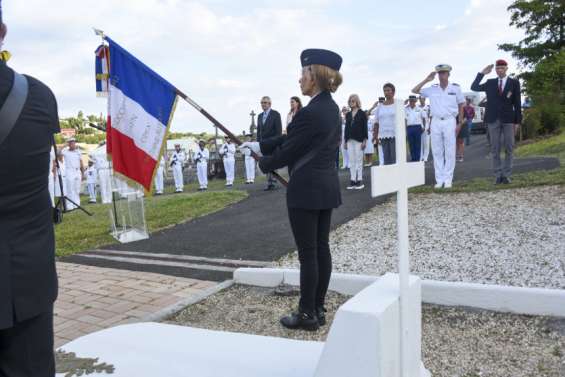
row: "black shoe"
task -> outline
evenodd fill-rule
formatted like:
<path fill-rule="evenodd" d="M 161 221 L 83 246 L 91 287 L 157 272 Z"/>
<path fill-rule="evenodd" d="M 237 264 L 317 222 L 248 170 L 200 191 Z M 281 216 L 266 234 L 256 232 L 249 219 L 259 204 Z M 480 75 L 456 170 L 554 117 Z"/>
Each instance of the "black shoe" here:
<path fill-rule="evenodd" d="M 308 331 L 315 331 L 319 329 L 319 325 L 317 317 L 315 315 L 302 312 L 293 313 L 280 319 L 280 323 L 286 328 L 291 329 L 300 329 Z"/>
<path fill-rule="evenodd" d="M 502 182 L 502 177 L 497 177 L 497 178 L 494 184 L 497 185 L 501 184 Z"/>
<path fill-rule="evenodd" d="M 349 187 L 348 185 L 347 188 L 349 190 L 355 189 L 356 187 L 356 182 L 354 181 L 350 181 Z"/>
<path fill-rule="evenodd" d="M 324 326 L 326 323 L 326 317 L 325 313 L 328 311 L 323 307 L 319 307 L 316 309 L 316 313 L 318 321 L 319 326 Z"/>
<path fill-rule="evenodd" d="M 509 178 L 505 177 L 501 177 L 501 183 L 504 184 L 510 184 L 511 182 Z"/>

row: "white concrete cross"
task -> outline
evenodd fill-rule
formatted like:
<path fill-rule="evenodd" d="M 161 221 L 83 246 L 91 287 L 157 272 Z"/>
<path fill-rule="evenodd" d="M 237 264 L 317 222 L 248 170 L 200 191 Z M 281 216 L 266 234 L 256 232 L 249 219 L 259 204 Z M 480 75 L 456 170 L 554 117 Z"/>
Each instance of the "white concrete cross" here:
<path fill-rule="evenodd" d="M 410 377 L 405 367 L 406 362 L 409 358 L 409 347 L 407 343 L 409 327 L 407 323 L 406 300 L 409 278 L 409 246 L 408 223 L 408 188 L 425 184 L 425 169 L 424 162 L 406 162 L 407 153 L 406 148 L 406 131 L 404 106 L 400 99 L 395 99 L 396 109 L 396 132 L 395 136 L 396 152 L 396 164 L 391 165 L 375 166 L 371 168 L 371 195 L 375 197 L 396 192 L 397 196 L 397 228 L 399 263 L 400 297 L 400 347 L 401 377 Z"/>

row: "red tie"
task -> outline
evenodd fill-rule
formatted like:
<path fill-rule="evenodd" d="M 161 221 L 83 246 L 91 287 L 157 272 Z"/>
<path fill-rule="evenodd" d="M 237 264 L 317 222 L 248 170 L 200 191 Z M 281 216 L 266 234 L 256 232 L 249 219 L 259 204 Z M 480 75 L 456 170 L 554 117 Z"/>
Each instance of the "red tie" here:
<path fill-rule="evenodd" d="M 502 87 L 502 79 L 499 79 L 499 83 L 498 90 L 499 95 L 501 95 L 503 90 Z"/>

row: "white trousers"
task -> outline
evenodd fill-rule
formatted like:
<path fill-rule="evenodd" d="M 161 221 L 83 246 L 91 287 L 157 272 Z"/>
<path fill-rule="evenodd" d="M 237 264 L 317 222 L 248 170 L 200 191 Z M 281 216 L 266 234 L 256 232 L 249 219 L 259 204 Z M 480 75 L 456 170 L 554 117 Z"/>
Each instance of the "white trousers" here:
<path fill-rule="evenodd" d="M 254 158 L 245 157 L 245 162 L 246 176 L 247 182 L 254 182 L 255 176 L 255 170 L 256 162 Z"/>
<path fill-rule="evenodd" d="M 382 146 L 379 142 L 378 147 L 379 165 L 379 166 L 384 165 L 384 153 L 382 147 Z"/>
<path fill-rule="evenodd" d="M 155 189 L 156 193 L 163 193 L 164 187 L 164 168 L 160 167 L 158 167 L 156 172 L 155 179 Z"/>
<path fill-rule="evenodd" d="M 55 177 L 51 171 L 48 176 L 48 188 L 49 192 L 53 207 L 55 206 L 55 189 L 56 175 Z"/>
<path fill-rule="evenodd" d="M 197 166 L 197 177 L 199 182 L 200 188 L 207 188 L 208 184 L 207 171 L 207 162 L 198 162 L 196 168 Z"/>
<path fill-rule="evenodd" d="M 430 148 L 430 143 L 431 135 L 426 132 L 428 131 L 424 131 L 421 136 L 421 161 L 427 161 L 429 156 Z"/>
<path fill-rule="evenodd" d="M 342 143 L 341 147 L 341 151 L 343 160 L 342 164 L 342 168 L 348 168 L 350 167 L 349 160 L 349 155 L 348 151 L 344 148 L 344 143 Z"/>
<path fill-rule="evenodd" d="M 80 195 L 81 177 L 81 173 L 79 169 L 74 170 L 72 169 L 66 169 L 66 179 L 67 183 L 65 187 L 67 191 L 63 194 L 69 199 L 76 203 L 77 205 L 80 204 Z M 72 203 L 67 199 L 66 204 L 67 210 L 72 210 L 78 207 Z"/>
<path fill-rule="evenodd" d="M 233 184 L 234 180 L 235 172 L 235 159 L 233 158 L 224 158 L 223 162 L 226 175 L 226 184 L 229 185 Z"/>
<path fill-rule="evenodd" d="M 363 181 L 363 161 L 364 151 L 361 147 L 362 143 L 355 140 L 348 140 L 347 145 L 347 150 L 349 157 L 349 163 L 350 169 L 351 181 Z"/>
<path fill-rule="evenodd" d="M 431 124 L 431 144 L 433 157 L 436 183 L 440 183 L 450 184 L 452 183 L 455 166 L 456 156 L 456 122 L 455 118 L 450 118 L 443 120 L 434 117 Z"/>
<path fill-rule="evenodd" d="M 182 168 L 181 164 L 177 162 L 173 166 L 173 173 L 176 191 L 183 191 L 184 187 L 183 175 Z"/>
<path fill-rule="evenodd" d="M 102 168 L 98 170 L 99 181 L 101 200 L 102 203 L 107 204 L 112 202 L 112 196 L 111 177 L 109 168 Z"/>
<path fill-rule="evenodd" d="M 88 191 L 89 195 L 89 201 L 92 202 L 96 202 L 97 197 L 96 192 L 96 184 L 94 183 L 88 183 L 87 186 Z"/>

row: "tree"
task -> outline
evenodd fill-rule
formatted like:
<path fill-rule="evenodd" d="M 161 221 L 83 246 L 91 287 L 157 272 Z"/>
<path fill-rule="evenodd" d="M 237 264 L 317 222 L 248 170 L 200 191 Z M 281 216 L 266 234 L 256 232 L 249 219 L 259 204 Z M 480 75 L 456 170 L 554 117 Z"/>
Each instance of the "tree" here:
<path fill-rule="evenodd" d="M 525 30 L 526 37 L 516 44 L 505 43 L 498 46 L 501 50 L 509 52 L 525 66 L 532 66 L 542 60 L 560 52 L 565 48 L 565 1 L 561 0 L 517 0 L 507 8 L 511 15 L 511 20 L 510 25 Z"/>

